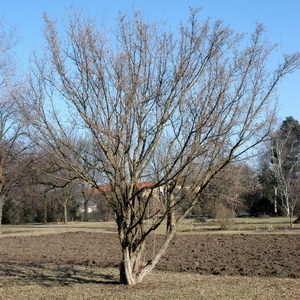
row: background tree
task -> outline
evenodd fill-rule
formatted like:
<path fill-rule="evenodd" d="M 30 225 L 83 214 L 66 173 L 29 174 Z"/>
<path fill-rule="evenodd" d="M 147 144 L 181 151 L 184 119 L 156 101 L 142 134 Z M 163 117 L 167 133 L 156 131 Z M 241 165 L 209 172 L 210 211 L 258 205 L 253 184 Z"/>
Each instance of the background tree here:
<path fill-rule="evenodd" d="M 293 117 L 287 117 L 283 122 L 280 128 L 273 137 L 272 142 L 272 165 L 274 174 L 277 181 L 278 189 L 281 195 L 282 205 L 285 211 L 286 215 L 292 219 L 294 215 L 294 210 L 298 200 L 297 193 L 298 183 L 300 179 L 300 124 Z"/>
<path fill-rule="evenodd" d="M 230 210 L 230 214 L 233 219 L 237 214 L 241 214 L 246 213 L 247 210 L 245 200 L 245 195 L 253 192 L 258 187 L 256 177 L 254 171 L 250 169 L 248 165 L 244 163 L 237 163 L 235 164 L 230 164 L 227 166 L 220 172 L 215 177 L 212 181 L 215 187 L 214 191 L 218 193 L 218 199 L 214 201 L 216 210 L 220 206 L 225 207 Z"/>
<path fill-rule="evenodd" d="M 33 183 L 37 186 L 40 186 L 40 191 L 43 195 L 44 209 L 44 224 L 49 221 L 48 211 L 50 202 L 53 210 L 51 219 L 55 221 L 62 221 L 67 224 L 68 222 L 70 214 L 72 220 L 78 219 L 80 202 L 79 197 L 80 189 L 82 186 L 77 175 L 63 168 L 63 166 L 56 162 L 55 158 L 50 156 L 46 151 L 40 151 L 35 154 L 30 166 Z M 57 208 L 60 207 L 58 210 L 62 213 L 57 212 Z"/>
<path fill-rule="evenodd" d="M 83 214 L 83 218 L 82 218 L 84 222 L 87 222 L 89 219 L 88 215 L 89 213 L 88 209 L 89 205 L 94 197 L 94 195 L 87 186 L 83 184 L 81 187 L 81 196 L 82 202 Z"/>
<path fill-rule="evenodd" d="M 201 214 L 207 215 L 218 219 L 225 222 L 220 225 L 224 228 L 231 223 L 231 219 L 237 216 L 246 215 L 251 213 L 251 205 L 249 201 L 249 197 L 261 189 L 255 173 L 246 163 L 240 163 L 229 164 L 222 169 L 210 182 L 204 190 L 199 196 L 199 203 L 201 203 Z"/>
<path fill-rule="evenodd" d="M 62 222 L 66 224 L 70 221 L 80 220 L 80 215 L 79 211 L 80 205 L 80 201 L 77 196 L 79 193 L 76 182 L 72 182 L 67 185 L 62 187 L 56 185 L 46 192 L 46 196 L 50 205 L 50 210 L 51 214 L 47 220 L 57 222 Z"/>
<path fill-rule="evenodd" d="M 3 24 L 0 22 L 0 227 L 1 229 L 2 217 L 2 211 L 5 199 L 9 189 L 10 184 L 14 182 L 12 179 L 13 173 L 16 174 L 17 169 L 13 166 L 15 162 L 16 158 L 20 151 L 18 148 L 17 141 L 20 134 L 20 124 L 18 121 L 16 106 L 12 99 L 10 94 L 13 87 L 13 79 L 14 67 L 13 60 L 11 56 L 11 50 L 15 44 L 15 39 L 13 31 L 5 31 Z"/>
<path fill-rule="evenodd" d="M 32 171 L 28 167 L 31 157 L 22 153 L 22 155 L 14 155 L 12 161 L 9 165 L 10 172 L 7 172 L 6 179 L 6 198 L 3 208 L 3 218 L 2 220 L 4 224 L 16 224 L 30 222 L 30 223 L 42 221 L 39 217 L 39 207 L 43 200 L 40 196 L 40 192 L 33 183 Z"/>
<path fill-rule="evenodd" d="M 63 41 L 58 33 L 55 22 L 45 15 L 45 35 L 48 51 L 40 58 L 36 58 L 31 74 L 27 94 L 18 96 L 25 121 L 29 126 L 32 140 L 88 184 L 97 188 L 106 183 L 110 188 L 104 195 L 115 214 L 122 254 L 120 269 L 120 282 L 132 285 L 141 281 L 155 266 L 164 253 L 176 231 L 176 223 L 189 213 L 198 201 L 198 196 L 217 173 L 230 162 L 245 156 L 246 152 L 264 140 L 269 133 L 273 117 L 272 95 L 281 78 L 299 66 L 299 54 L 285 55 L 282 63 L 274 70 L 267 70 L 268 58 L 274 47 L 267 47 L 263 35 L 263 27 L 259 25 L 249 39 L 245 48 L 246 41 L 219 21 L 212 23 L 208 21 L 199 22 L 197 10 L 192 10 L 186 25 L 180 26 L 179 32 L 175 34 L 148 23 L 138 14 L 131 20 L 125 16 L 120 16 L 117 29 L 106 35 L 90 20 L 85 20 L 79 16 L 71 17 Z M 147 236 L 165 222 L 165 236 L 156 253 L 145 263 L 143 257 Z M 89 145 L 77 143 L 84 137 L 90 141 Z M 149 207 L 159 207 L 155 212 Z M 144 181 L 153 182 L 143 186 Z"/>
<path fill-rule="evenodd" d="M 281 207 L 280 194 L 278 191 L 278 183 L 272 167 L 270 163 L 271 161 L 270 155 L 270 151 L 267 151 L 265 156 L 264 154 L 261 163 L 260 168 L 258 172 L 258 178 L 261 185 L 261 197 L 260 201 L 262 202 L 264 199 L 265 205 L 262 206 L 266 209 L 266 214 L 281 214 Z M 258 203 L 255 204 L 259 205 Z M 265 207 L 268 206 L 269 208 Z"/>

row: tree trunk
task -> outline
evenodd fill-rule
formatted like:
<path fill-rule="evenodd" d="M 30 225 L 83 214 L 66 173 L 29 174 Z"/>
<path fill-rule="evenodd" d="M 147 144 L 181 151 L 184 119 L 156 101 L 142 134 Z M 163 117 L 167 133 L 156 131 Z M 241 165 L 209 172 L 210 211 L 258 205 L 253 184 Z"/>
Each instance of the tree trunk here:
<path fill-rule="evenodd" d="M 283 193 L 284 198 L 283 201 L 283 206 L 286 212 L 286 216 L 289 217 L 290 217 L 290 198 L 289 193 L 287 187 L 285 187 L 285 189 Z"/>
<path fill-rule="evenodd" d="M 173 237 L 176 231 L 175 221 L 173 208 L 174 202 L 173 194 L 169 199 L 169 207 L 170 209 L 167 218 L 166 231 L 164 240 L 160 246 L 156 253 L 152 259 L 146 263 L 142 260 L 142 256 L 144 252 L 145 240 L 140 240 L 140 243 L 136 249 L 132 252 L 132 247 L 133 243 L 130 237 L 132 236 L 132 232 L 128 232 L 123 228 L 119 229 L 119 233 L 122 249 L 122 260 L 120 264 L 120 283 L 128 285 L 134 285 L 141 282 L 145 276 L 153 270 L 161 258 L 165 253 L 167 249 L 169 244 Z"/>
<path fill-rule="evenodd" d="M 142 260 L 142 256 L 144 252 L 144 248 L 145 242 L 142 242 L 138 249 L 134 252 L 130 251 L 129 247 L 127 246 L 122 247 L 122 260 L 119 267 L 120 275 L 120 284 L 133 285 L 142 282 L 145 276 L 153 270 L 161 258 L 165 253 L 167 249 L 169 244 L 175 233 L 175 228 L 171 228 L 173 230 L 167 233 L 164 240 L 155 255 L 151 260 L 146 263 Z"/>
<path fill-rule="evenodd" d="M 290 227 L 293 228 L 294 226 L 293 222 L 294 216 L 294 208 L 291 204 L 290 206 L 290 210 L 289 208 L 290 216 L 289 214 L 290 218 Z"/>
<path fill-rule="evenodd" d="M 0 196 L 0 235 L 2 232 L 2 216 L 3 212 L 4 198 L 3 196 Z"/>
<path fill-rule="evenodd" d="M 43 222 L 45 225 L 48 221 L 48 213 L 47 215 L 48 209 L 48 205 L 46 195 L 44 195 L 44 200 L 43 215 Z"/>
<path fill-rule="evenodd" d="M 88 222 L 88 201 L 84 201 L 84 215 L 83 220 L 84 222 Z"/>
<path fill-rule="evenodd" d="M 150 261 L 147 264 L 144 268 L 142 268 L 138 275 L 137 279 L 137 283 L 140 283 L 146 275 L 150 273 L 155 267 L 161 258 L 165 253 L 169 245 L 169 244 L 173 237 L 175 233 L 175 229 L 171 231 L 173 232 L 169 232 L 166 236 L 164 241 L 157 252 L 154 258 Z"/>
<path fill-rule="evenodd" d="M 4 183 L 3 169 L 1 166 L 0 173 L 0 235 L 2 232 L 2 223 L 3 211 L 3 207 L 5 198 Z"/>
<path fill-rule="evenodd" d="M 278 211 L 277 208 L 277 200 L 278 188 L 276 187 L 274 187 L 275 198 L 274 199 L 274 212 L 276 215 Z"/>
<path fill-rule="evenodd" d="M 64 223 L 67 224 L 68 222 L 68 215 L 67 206 L 67 202 L 66 200 L 63 204 L 64 214 Z"/>
<path fill-rule="evenodd" d="M 168 234 L 160 247 L 157 252 L 154 258 L 145 264 L 142 260 L 143 249 L 137 253 L 130 253 L 128 247 L 122 249 L 122 260 L 119 267 L 120 277 L 120 283 L 127 285 L 134 285 L 141 282 L 147 274 L 149 274 L 155 267 L 161 258 L 165 253 L 167 249 L 169 244 L 175 233 L 174 231 Z"/>
<path fill-rule="evenodd" d="M 136 275 L 138 274 L 134 274 L 133 269 L 133 265 L 132 258 L 129 251 L 128 247 L 124 247 L 126 248 L 122 249 L 122 261 L 121 261 L 119 269 L 120 273 L 120 282 L 121 284 L 130 285 L 134 285 L 137 283 L 136 279 Z"/>

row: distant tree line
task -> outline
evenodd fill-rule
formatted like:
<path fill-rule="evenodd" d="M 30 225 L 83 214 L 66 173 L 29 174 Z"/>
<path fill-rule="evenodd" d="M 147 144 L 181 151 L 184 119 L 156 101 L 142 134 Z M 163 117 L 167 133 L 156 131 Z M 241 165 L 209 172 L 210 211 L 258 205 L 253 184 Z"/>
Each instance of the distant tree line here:
<path fill-rule="evenodd" d="M 287 117 L 282 123 L 278 130 L 273 133 L 262 149 L 261 156 L 257 157 L 259 165 L 255 167 L 246 162 L 238 162 L 227 165 L 210 183 L 198 197 L 198 203 L 189 214 L 195 216 L 203 215 L 211 217 L 217 217 L 221 214 L 227 213 L 230 217 L 243 216 L 289 216 L 293 218 L 300 215 L 300 192 L 299 188 L 300 174 L 300 124 L 292 117 Z M 7 171 L 5 178 L 5 199 L 3 207 L 2 223 L 6 224 L 62 222 L 75 221 L 110 221 L 114 219 L 114 214 L 98 190 L 92 188 L 77 178 L 72 178 L 71 174 L 66 174 L 64 170 L 59 169 L 52 158 L 45 152 L 40 151 L 36 148 L 32 148 L 20 152 L 22 145 L 17 143 L 7 151 L 14 159 L 6 162 Z"/>

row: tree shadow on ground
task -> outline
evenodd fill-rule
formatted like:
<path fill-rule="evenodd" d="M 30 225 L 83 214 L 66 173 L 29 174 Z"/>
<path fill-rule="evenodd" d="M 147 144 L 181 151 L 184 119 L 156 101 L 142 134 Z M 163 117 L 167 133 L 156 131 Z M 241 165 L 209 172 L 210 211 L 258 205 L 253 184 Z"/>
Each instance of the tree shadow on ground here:
<path fill-rule="evenodd" d="M 60 286 L 65 286 L 75 284 L 120 284 L 116 277 L 116 274 L 112 274 L 112 271 L 108 270 L 107 274 L 103 274 L 99 268 L 94 268 L 75 265 L 68 265 L 40 264 L 9 262 L 0 262 L 0 286 L 7 286 L 16 284 L 21 285 L 35 284 L 47 287 Z"/>

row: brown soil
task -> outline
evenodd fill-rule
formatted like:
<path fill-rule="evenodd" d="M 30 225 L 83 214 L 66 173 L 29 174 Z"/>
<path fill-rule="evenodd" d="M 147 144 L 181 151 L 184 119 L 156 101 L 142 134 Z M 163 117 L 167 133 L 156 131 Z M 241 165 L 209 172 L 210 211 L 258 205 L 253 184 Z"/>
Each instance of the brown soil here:
<path fill-rule="evenodd" d="M 201 274 L 239 275 L 250 276 L 267 276 L 300 278 L 300 239 L 298 234 L 291 235 L 285 234 L 251 235 L 235 234 L 219 235 L 181 235 L 174 238 L 165 256 L 161 260 L 156 268 L 161 270 L 194 272 Z M 33 264 L 44 263 L 91 265 L 102 267 L 114 267 L 118 266 L 121 256 L 118 240 L 116 234 L 78 232 L 59 234 L 23 237 L 4 237 L 0 239 L 0 262 L 31 263 Z M 150 243 L 148 250 L 149 257 L 158 246 L 161 237 L 157 236 Z"/>

